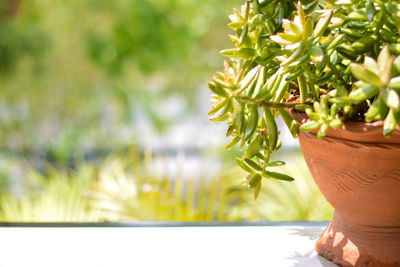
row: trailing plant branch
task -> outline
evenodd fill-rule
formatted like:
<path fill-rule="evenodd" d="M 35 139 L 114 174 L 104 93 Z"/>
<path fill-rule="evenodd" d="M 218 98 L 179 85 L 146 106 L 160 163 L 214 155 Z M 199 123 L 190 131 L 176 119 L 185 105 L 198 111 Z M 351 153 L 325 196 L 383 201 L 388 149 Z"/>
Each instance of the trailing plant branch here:
<path fill-rule="evenodd" d="M 303 103 L 299 102 L 289 103 L 285 102 L 281 102 L 277 103 L 278 102 L 267 101 L 263 100 L 257 101 L 246 96 L 237 96 L 237 98 L 246 103 L 250 104 L 254 104 L 260 107 L 268 107 L 276 109 L 282 108 L 291 109 L 289 108 L 294 108 L 303 111 L 307 108 L 312 108 L 314 101 L 304 101 Z"/>

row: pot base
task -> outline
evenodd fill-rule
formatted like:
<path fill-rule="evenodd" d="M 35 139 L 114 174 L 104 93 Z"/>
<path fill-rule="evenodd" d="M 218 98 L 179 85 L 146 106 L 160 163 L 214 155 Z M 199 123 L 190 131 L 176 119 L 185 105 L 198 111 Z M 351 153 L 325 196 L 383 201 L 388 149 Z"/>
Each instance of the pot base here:
<path fill-rule="evenodd" d="M 316 250 L 318 254 L 331 261 L 343 267 L 358 266 L 362 267 L 366 266 L 371 267 L 375 266 L 396 267 L 400 267 L 400 227 L 371 227 L 359 225 L 354 225 L 348 224 L 344 221 L 335 213 L 333 218 L 330 224 L 318 240 L 316 244 Z"/>

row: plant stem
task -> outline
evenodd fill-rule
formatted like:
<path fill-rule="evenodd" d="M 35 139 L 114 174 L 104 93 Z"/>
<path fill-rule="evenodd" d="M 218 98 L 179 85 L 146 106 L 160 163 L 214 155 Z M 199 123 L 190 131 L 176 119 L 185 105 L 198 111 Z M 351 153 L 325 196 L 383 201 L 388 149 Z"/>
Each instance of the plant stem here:
<path fill-rule="evenodd" d="M 305 78 L 303 74 L 302 74 L 297 78 L 300 92 L 301 103 L 304 103 L 306 99 L 307 87 Z"/>
<path fill-rule="evenodd" d="M 297 108 L 295 109 L 309 107 L 313 106 L 311 101 L 306 101 L 303 103 L 299 103 L 297 102 L 293 103 L 289 103 L 283 102 L 279 103 L 270 101 L 263 101 L 265 100 L 256 101 L 253 99 L 246 96 L 236 96 L 242 101 L 251 104 L 255 104 L 259 106 L 266 106 L 272 108 Z"/>

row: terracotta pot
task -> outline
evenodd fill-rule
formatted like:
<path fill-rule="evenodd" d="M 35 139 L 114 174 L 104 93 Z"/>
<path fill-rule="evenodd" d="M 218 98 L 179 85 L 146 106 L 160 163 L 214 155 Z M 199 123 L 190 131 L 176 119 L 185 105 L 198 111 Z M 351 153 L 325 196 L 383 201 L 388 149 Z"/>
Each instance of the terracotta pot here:
<path fill-rule="evenodd" d="M 396 129 L 391 138 L 385 139 L 382 134 L 382 122 L 371 123 L 357 122 L 347 122 L 343 128 L 335 130 L 329 130 L 327 136 L 320 140 L 316 139 L 316 134 L 312 132 L 301 132 L 299 137 L 301 148 L 308 166 L 318 186 L 325 197 L 335 209 L 332 221 L 316 243 L 316 249 L 319 254 L 341 266 L 400 266 L 400 130 Z M 298 113 L 291 113 L 300 121 L 304 121 L 305 115 Z"/>

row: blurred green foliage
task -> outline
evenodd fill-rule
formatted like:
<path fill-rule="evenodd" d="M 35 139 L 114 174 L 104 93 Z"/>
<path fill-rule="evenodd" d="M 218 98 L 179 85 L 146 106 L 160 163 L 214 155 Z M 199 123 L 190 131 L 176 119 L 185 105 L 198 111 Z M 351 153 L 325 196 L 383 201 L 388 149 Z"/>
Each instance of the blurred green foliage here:
<path fill-rule="evenodd" d="M 330 218 L 322 210 L 324 201 L 306 171 L 295 181 L 311 193 L 311 198 L 293 189 L 284 190 L 277 181 L 271 182 L 270 189 L 274 188 L 283 195 L 290 194 L 286 203 L 279 196 L 271 200 L 268 191 L 262 192 L 259 202 L 254 202 L 250 193 L 232 180 L 242 175 L 240 169 L 230 168 L 212 179 L 184 177 L 178 173 L 171 175 L 167 170 L 173 167 L 178 169 L 183 167 L 166 165 L 157 172 L 153 172 L 161 158 L 135 156 L 119 153 L 105 160 L 99 159 L 98 151 L 117 150 L 135 142 L 140 134 L 136 125 L 142 116 L 150 120 L 154 128 L 161 131 L 180 119 L 164 117 L 165 110 L 159 108 L 168 97 L 178 95 L 185 100 L 186 115 L 195 107 L 199 87 L 220 64 L 217 51 L 227 45 L 225 19 L 234 5 L 238 6 L 241 0 L 123 0 L 117 1 L 95 0 L 24 0 L 12 15 L 9 11 L 12 0 L 0 1 L 0 221 L 132 221 L 136 220 L 181 221 L 217 221 L 298 220 L 325 220 Z M 99 162 L 83 162 L 78 157 L 89 150 Z M 291 211 L 282 217 L 276 212 L 278 208 Z M 297 207 L 302 200 L 300 212 L 288 208 L 292 204 Z M 73 168 L 65 167 L 74 158 Z M 48 159 L 52 163 L 44 163 L 43 158 Z"/>
<path fill-rule="evenodd" d="M 132 149 L 129 153 L 114 154 L 99 164 L 79 163 L 75 169 L 57 170 L 50 166 L 41 174 L 31 167 L 26 166 L 24 178 L 19 184 L 19 188 L 2 187 L 3 193 L 0 199 L 0 221 L 17 222 L 92 222 L 111 221 L 115 222 L 130 221 L 222 221 L 226 222 L 249 221 L 323 221 L 331 218 L 333 210 L 320 193 L 310 175 L 303 159 L 299 153 L 291 154 L 292 161 L 284 168 L 290 173 L 296 172 L 298 179 L 291 184 L 271 179 L 265 182 L 258 201 L 254 201 L 249 191 L 238 185 L 236 178 L 243 174 L 239 168 L 230 168 L 212 178 L 201 177 L 197 178 L 183 174 L 184 162 L 171 164 L 167 157 L 154 156 L 146 152 L 143 158 Z M 18 189 L 19 193 L 13 192 Z"/>
<path fill-rule="evenodd" d="M 175 121 L 164 117 L 157 107 L 171 94 L 181 95 L 186 102 L 186 110 L 193 109 L 199 85 L 204 84 L 211 71 L 217 67 L 217 49 L 227 42 L 223 36 L 225 17 L 230 12 L 232 1 L 140 0 L 107 1 L 103 0 L 78 0 L 64 1 L 26 0 L 21 2 L 17 13 L 13 16 L 3 14 L 0 20 L 0 147 L 11 150 L 45 152 L 64 160 L 65 155 L 80 149 L 109 148 L 134 142 L 138 134 L 135 130 L 139 111 L 152 122 L 156 130 L 162 131 Z"/>

